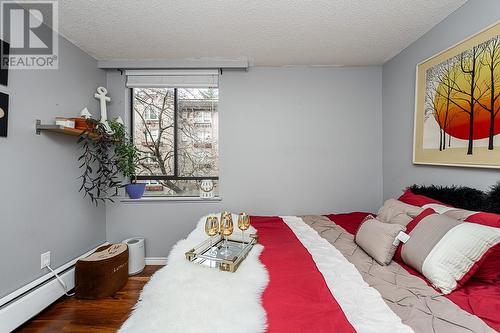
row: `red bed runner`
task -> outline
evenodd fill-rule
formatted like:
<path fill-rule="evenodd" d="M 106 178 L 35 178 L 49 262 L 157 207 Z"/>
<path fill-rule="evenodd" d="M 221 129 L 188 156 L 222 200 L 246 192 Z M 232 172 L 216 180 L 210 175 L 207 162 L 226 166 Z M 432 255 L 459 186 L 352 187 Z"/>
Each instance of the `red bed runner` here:
<path fill-rule="evenodd" d="M 356 332 L 345 316 L 343 311 L 331 293 L 322 275 L 316 266 L 311 256 L 287 225 L 278 217 L 252 217 L 252 225 L 257 231 L 259 238 L 259 243 L 263 245 L 264 249 L 260 257 L 261 262 L 265 265 L 269 275 L 270 281 L 262 297 L 263 306 L 267 314 L 268 327 L 267 332 L 273 333 L 278 332 L 288 333 L 297 332 Z"/>
<path fill-rule="evenodd" d="M 482 283 L 475 280 L 469 280 L 464 286 L 445 296 L 464 310 L 479 317 L 490 327 L 500 332 L 500 281 L 493 284 Z M 327 217 L 353 235 L 361 222 L 369 213 L 354 212 L 356 213 L 336 214 L 327 215 Z M 415 275 L 428 282 L 420 273 L 408 266 L 401 260 L 396 259 L 394 260 L 411 274 Z"/>

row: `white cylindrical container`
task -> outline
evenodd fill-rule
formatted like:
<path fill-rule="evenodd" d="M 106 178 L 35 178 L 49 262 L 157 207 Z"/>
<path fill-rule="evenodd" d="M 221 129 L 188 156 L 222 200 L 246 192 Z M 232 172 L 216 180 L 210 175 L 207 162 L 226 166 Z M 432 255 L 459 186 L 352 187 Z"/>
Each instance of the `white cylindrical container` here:
<path fill-rule="evenodd" d="M 140 238 L 134 237 L 135 238 L 130 238 L 121 242 L 127 244 L 129 252 L 128 267 L 128 271 L 129 275 L 133 275 L 142 272 L 145 266 L 145 249 L 144 242 L 145 242 L 144 238 Z"/>

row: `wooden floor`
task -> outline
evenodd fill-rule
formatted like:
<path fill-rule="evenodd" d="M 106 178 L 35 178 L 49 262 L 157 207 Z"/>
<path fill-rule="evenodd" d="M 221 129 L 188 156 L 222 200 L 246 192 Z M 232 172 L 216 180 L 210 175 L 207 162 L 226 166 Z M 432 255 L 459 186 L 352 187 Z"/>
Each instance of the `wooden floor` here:
<path fill-rule="evenodd" d="M 133 306 L 136 302 L 144 285 L 149 279 L 151 275 L 164 266 L 146 266 L 145 270 L 141 273 L 137 275 L 129 277 L 128 281 L 124 288 L 112 297 L 99 300 L 81 300 L 74 297 L 64 297 L 54 303 L 38 315 L 15 331 L 24 333 L 43 332 L 73 332 L 98 333 L 115 332 L 127 318 Z"/>

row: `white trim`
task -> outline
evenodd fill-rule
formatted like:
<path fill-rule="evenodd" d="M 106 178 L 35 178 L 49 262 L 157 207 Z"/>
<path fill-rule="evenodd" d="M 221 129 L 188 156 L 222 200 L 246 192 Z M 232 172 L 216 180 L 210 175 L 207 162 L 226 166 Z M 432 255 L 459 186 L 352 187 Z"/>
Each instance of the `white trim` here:
<path fill-rule="evenodd" d="M 149 69 L 162 68 L 169 69 L 167 68 L 178 69 L 217 69 L 222 68 L 247 70 L 249 66 L 249 62 L 248 58 L 235 58 L 231 59 L 223 58 L 197 58 L 192 59 L 173 59 L 169 60 L 161 59 L 146 59 L 138 60 L 128 59 L 106 60 L 98 60 L 98 67 L 104 69 L 118 68 L 125 69 Z"/>
<path fill-rule="evenodd" d="M 367 284 L 355 266 L 348 261 L 339 251 L 300 218 L 295 216 L 280 217 L 288 226 L 311 255 L 318 269 L 323 276 L 327 285 L 333 296 L 344 312 L 346 317 L 357 332 L 366 333 L 391 332 L 404 333 L 414 332 L 410 327 L 401 322 L 401 318 L 396 315 L 385 302 L 379 292 Z"/>
<path fill-rule="evenodd" d="M 163 265 L 163 266 L 167 264 L 167 257 L 146 257 L 145 260 L 146 265 Z"/>
<path fill-rule="evenodd" d="M 416 136 L 417 122 L 417 102 L 418 82 L 418 68 L 420 64 L 420 63 L 416 65 L 415 70 L 415 79 L 414 100 L 414 115 L 413 128 L 414 130 L 413 135 L 412 160 L 413 164 L 418 164 L 418 162 L 416 162 L 416 148 L 417 140 Z"/>
<path fill-rule="evenodd" d="M 213 202 L 218 202 L 223 201 L 221 197 L 206 198 L 194 197 L 184 197 L 176 196 L 178 197 L 168 196 L 159 196 L 157 197 L 143 197 L 139 199 L 131 199 L 127 197 L 123 197 L 119 199 L 120 202 L 129 203 L 136 203 L 157 202 Z"/>
<path fill-rule="evenodd" d="M 212 72 L 208 72 L 205 74 L 198 75 L 190 74 L 182 74 L 168 73 L 168 71 L 164 71 L 164 74 L 150 73 L 147 75 L 127 74 L 126 83 L 126 88 L 146 88 L 150 87 L 173 88 L 217 88 L 219 83 L 219 75 L 218 71 Z M 178 70 L 173 72 L 179 72 Z"/>
<path fill-rule="evenodd" d="M 0 309 L 0 332 L 11 332 L 28 320 L 39 313 L 48 306 L 65 294 L 64 291 L 58 280 L 54 279 L 34 290 L 28 294 L 10 304 Z M 69 289 L 74 288 L 74 268 L 72 268 L 60 276 L 63 281 L 65 282 Z"/>
<path fill-rule="evenodd" d="M 197 69 L 189 70 L 161 70 L 157 69 L 149 70 L 137 70 L 131 69 L 133 70 L 126 70 L 125 73 L 126 76 L 203 76 L 212 75 L 219 76 L 219 71 L 215 69 L 195 70 Z"/>
<path fill-rule="evenodd" d="M 53 278 L 53 274 L 49 271 L 48 273 L 20 288 L 5 296 L 0 299 L 0 308 L 5 304 L 20 296 L 25 293 L 48 280 Z M 53 270 L 59 274 L 75 264 L 78 259 L 85 257 L 89 255 L 95 251 L 98 247 L 109 244 L 109 242 L 105 242 L 100 245 L 80 256 Z"/>
<path fill-rule="evenodd" d="M 59 298 L 64 295 L 64 290 L 52 273 L 49 273 L 45 275 L 6 296 L 1 299 L 3 305 L 0 309 L 0 332 L 10 332 L 40 312 Z M 69 290 L 74 288 L 74 266 L 77 260 L 90 254 L 99 247 L 110 243 L 106 242 L 80 256 L 61 266 L 55 270 L 66 284 Z"/>
<path fill-rule="evenodd" d="M 414 160 L 413 164 L 417 165 L 421 165 L 442 166 L 448 166 L 461 167 L 474 168 L 495 169 L 499 169 L 500 167 L 500 166 L 491 165 L 473 164 L 465 164 L 449 163 L 429 162 L 415 162 Z"/>

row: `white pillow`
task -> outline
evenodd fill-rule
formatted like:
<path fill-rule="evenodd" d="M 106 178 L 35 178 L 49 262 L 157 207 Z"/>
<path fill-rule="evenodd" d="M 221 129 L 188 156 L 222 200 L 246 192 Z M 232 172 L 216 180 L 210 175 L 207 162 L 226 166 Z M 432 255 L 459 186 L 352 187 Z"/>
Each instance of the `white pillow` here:
<path fill-rule="evenodd" d="M 435 213 L 426 216 L 419 220 L 415 227 L 409 232 L 410 238 L 402 247 L 401 255 L 404 262 L 424 275 L 435 287 L 440 289 L 445 294 L 452 292 L 460 283 L 464 283 L 469 276 L 468 272 L 473 272 L 486 252 L 500 242 L 500 228 L 491 227 L 478 224 L 465 222 Z"/>

